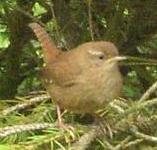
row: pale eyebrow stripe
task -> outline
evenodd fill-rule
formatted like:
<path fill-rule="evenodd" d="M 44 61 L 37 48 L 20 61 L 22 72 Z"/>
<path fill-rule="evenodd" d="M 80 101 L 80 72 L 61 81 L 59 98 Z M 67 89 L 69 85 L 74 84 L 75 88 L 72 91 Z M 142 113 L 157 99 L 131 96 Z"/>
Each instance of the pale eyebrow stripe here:
<path fill-rule="evenodd" d="M 104 53 L 100 51 L 98 51 L 88 50 L 89 53 L 93 55 L 98 55 L 96 56 L 104 55 Z"/>

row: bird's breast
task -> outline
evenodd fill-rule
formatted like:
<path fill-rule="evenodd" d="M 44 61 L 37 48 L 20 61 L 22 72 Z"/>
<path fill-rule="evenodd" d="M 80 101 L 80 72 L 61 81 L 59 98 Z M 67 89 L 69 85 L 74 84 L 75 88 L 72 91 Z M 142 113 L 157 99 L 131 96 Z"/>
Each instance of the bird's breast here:
<path fill-rule="evenodd" d="M 97 69 L 97 72 L 90 71 L 86 72 L 78 77 L 77 79 L 77 83 L 70 87 L 62 87 L 55 85 L 51 85 L 51 91 L 49 91 L 52 96 L 57 103 L 63 108 L 71 110 L 80 113 L 93 112 L 105 107 L 109 101 L 115 98 L 120 95 L 121 90 L 122 86 L 122 78 L 118 68 L 113 68 L 115 69 L 110 70 L 110 72 L 105 73 L 107 72 L 101 70 L 100 73 Z"/>

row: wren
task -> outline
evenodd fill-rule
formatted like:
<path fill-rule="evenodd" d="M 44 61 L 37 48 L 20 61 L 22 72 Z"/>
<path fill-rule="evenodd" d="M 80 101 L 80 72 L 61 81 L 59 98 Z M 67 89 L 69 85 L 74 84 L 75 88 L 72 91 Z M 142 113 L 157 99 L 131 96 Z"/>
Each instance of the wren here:
<path fill-rule="evenodd" d="M 51 40 L 51 39 L 44 29 L 38 23 L 32 23 L 28 26 L 33 30 L 41 44 L 43 49 L 43 53 L 45 65 L 41 72 L 41 77 L 44 84 L 47 90 L 54 101 L 60 108 L 69 110 L 78 113 L 87 113 L 94 114 L 98 109 L 105 108 L 109 102 L 120 95 L 122 87 L 122 77 L 118 65 L 118 59 L 112 59 L 119 56 L 118 50 L 113 43 L 105 41 L 97 41 L 89 42 L 82 44 L 75 48 L 69 51 L 62 51 L 58 49 Z"/>

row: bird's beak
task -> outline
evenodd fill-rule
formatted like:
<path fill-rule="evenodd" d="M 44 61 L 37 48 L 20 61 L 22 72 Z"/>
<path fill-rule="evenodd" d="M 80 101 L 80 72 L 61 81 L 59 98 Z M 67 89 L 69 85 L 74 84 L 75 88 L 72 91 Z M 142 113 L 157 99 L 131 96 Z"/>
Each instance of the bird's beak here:
<path fill-rule="evenodd" d="M 107 60 L 106 62 L 109 63 L 121 61 L 128 59 L 126 56 L 115 56 L 117 57 L 113 57 Z"/>

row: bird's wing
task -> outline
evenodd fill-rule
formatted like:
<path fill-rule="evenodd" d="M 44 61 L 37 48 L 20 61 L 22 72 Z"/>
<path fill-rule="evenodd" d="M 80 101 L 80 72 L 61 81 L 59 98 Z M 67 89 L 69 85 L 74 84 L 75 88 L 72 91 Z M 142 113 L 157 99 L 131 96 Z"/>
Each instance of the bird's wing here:
<path fill-rule="evenodd" d="M 48 65 L 44 68 L 43 68 L 42 72 L 42 76 L 45 78 L 47 78 L 47 80 L 51 80 L 55 85 L 63 87 L 69 87 L 75 85 L 78 81 L 79 83 L 78 78 L 81 73 L 81 67 L 79 67 L 79 64 L 74 61 L 74 62 L 69 58 L 68 57 L 64 57 L 64 59 L 59 59 L 59 61 L 53 62 L 54 63 Z"/>

